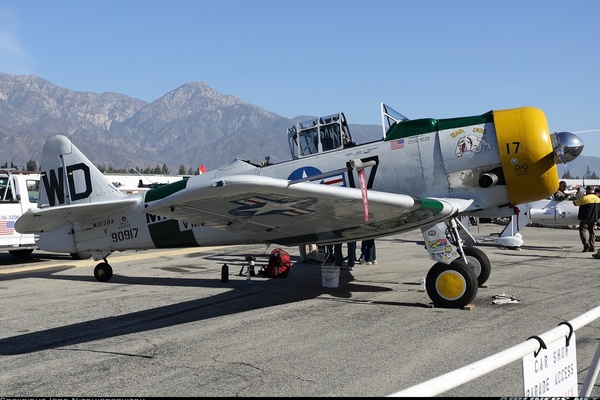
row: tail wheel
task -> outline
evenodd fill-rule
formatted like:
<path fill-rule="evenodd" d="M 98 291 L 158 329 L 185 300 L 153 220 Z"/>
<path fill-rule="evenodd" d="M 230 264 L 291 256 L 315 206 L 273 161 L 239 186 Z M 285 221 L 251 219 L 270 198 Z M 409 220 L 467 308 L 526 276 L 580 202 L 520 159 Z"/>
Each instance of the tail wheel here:
<path fill-rule="evenodd" d="M 103 262 L 104 263 L 98 263 L 94 270 L 94 275 L 97 280 L 101 282 L 105 282 L 109 280 L 112 277 L 113 273 L 112 267 L 107 263 Z"/>
<path fill-rule="evenodd" d="M 435 306 L 447 308 L 461 308 L 472 302 L 476 295 L 478 286 L 477 277 L 473 268 L 457 258 L 450 264 L 436 263 L 429 271 L 426 277 L 426 290 Z"/>
<path fill-rule="evenodd" d="M 473 268 L 477 277 L 478 286 L 481 286 L 487 282 L 491 273 L 491 263 L 488 257 L 481 249 L 474 247 L 464 247 L 465 255 L 469 266 Z"/>

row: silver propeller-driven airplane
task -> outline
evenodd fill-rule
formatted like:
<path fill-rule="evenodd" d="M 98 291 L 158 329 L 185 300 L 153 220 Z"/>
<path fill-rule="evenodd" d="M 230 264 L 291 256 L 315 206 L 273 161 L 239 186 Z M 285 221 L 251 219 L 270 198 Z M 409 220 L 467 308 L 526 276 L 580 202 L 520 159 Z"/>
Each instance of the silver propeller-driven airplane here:
<path fill-rule="evenodd" d="M 491 241 L 499 245 L 513 250 L 521 247 L 524 242 L 520 231 L 531 222 L 547 226 L 558 227 L 569 225 L 579 225 L 578 215 L 579 207 L 575 206 L 571 200 L 566 200 L 560 201 L 552 199 L 544 199 L 514 206 L 515 214 L 511 215 L 509 222 L 499 234 L 477 239 L 474 241 Z M 467 225 L 464 229 L 470 229 Z"/>
<path fill-rule="evenodd" d="M 469 246 L 474 245 L 478 242 L 492 242 L 509 249 L 513 250 L 517 250 L 524 244 L 523 237 L 520 232 L 523 228 L 527 226 L 530 222 L 551 227 L 563 227 L 569 225 L 579 225 L 578 217 L 579 207 L 574 205 L 572 200 L 581 196 L 585 195 L 585 191 L 581 191 L 585 185 L 585 178 L 579 189 L 570 189 L 564 192 L 569 195 L 569 199 L 565 200 L 555 200 L 553 197 L 517 205 L 506 211 L 511 213 L 501 216 L 496 214 L 498 210 L 494 210 L 492 217 L 509 217 L 509 222 L 500 233 L 479 237 L 475 237 L 470 233 L 471 227 L 470 221 L 467 217 L 461 218 L 459 222 L 464 230 L 461 233 L 463 244 Z M 476 213 L 476 215 L 480 216 L 487 213 L 485 211 Z M 569 181 L 577 181 L 573 179 Z"/>
<path fill-rule="evenodd" d="M 279 163 L 258 165 L 238 159 L 221 168 L 139 194 L 124 195 L 64 136 L 58 135 L 49 139 L 43 147 L 39 208 L 27 211 L 15 222 L 17 232 L 38 234 L 37 244 L 41 250 L 67 253 L 90 252 L 95 260 L 102 260 L 93 271 L 99 281 L 108 281 L 113 274 L 107 258 L 112 252 L 138 249 L 251 244 L 263 243 L 290 246 L 313 243 L 330 244 L 372 238 L 421 228 L 427 253 L 435 263 L 426 276 L 426 291 L 436 306 L 460 308 L 473 301 L 479 285 L 487 281 L 491 270 L 490 260 L 481 249 L 463 246 L 456 219 L 462 215 L 502 211 L 515 205 L 549 197 L 556 189 L 558 174 L 556 164 L 576 158 L 583 149 L 583 142 L 571 132 L 550 133 L 544 113 L 537 108 L 529 107 L 492 111 L 477 116 L 443 119 L 429 118 L 410 120 L 382 103 L 383 139 L 356 145 L 352 140 L 344 114 L 340 113 L 299 123 L 287 130 L 292 160 Z"/>

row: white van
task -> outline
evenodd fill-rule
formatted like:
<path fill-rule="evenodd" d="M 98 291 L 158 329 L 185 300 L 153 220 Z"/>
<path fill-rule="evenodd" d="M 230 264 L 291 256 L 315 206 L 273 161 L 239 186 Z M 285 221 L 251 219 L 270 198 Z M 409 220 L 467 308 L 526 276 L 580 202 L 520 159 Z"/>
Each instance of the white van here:
<path fill-rule="evenodd" d="M 15 256 L 22 257 L 27 256 L 37 249 L 33 234 L 21 234 L 15 231 L 14 226 L 16 220 L 26 211 L 31 208 L 37 208 L 37 204 L 39 193 L 40 175 L 36 172 L 32 173 L 26 172 L 15 172 L 14 169 L 0 167 L 0 251 L 7 250 L 11 254 Z"/>

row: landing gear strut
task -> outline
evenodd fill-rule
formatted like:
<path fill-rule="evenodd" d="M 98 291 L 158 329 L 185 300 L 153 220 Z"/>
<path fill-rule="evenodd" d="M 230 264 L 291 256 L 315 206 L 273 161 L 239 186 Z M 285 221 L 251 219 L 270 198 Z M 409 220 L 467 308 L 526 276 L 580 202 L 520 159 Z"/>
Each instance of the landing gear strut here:
<path fill-rule="evenodd" d="M 426 290 L 434 305 L 441 307 L 454 308 L 463 308 L 474 300 L 479 286 L 483 285 L 489 278 L 491 271 L 491 262 L 483 251 L 474 247 L 464 247 L 459 232 L 457 221 L 452 218 L 446 222 L 440 222 L 432 226 L 422 229 L 422 233 L 425 240 L 425 244 L 431 258 L 438 261 L 429 271 L 426 278 Z"/>

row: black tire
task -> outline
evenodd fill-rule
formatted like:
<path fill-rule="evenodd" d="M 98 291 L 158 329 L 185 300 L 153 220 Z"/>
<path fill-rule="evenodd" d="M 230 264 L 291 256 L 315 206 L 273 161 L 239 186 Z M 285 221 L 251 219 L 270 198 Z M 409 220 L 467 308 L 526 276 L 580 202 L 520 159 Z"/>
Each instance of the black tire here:
<path fill-rule="evenodd" d="M 94 270 L 94 275 L 97 280 L 101 282 L 106 282 L 110 280 L 113 274 L 113 271 L 111 266 L 107 263 L 103 262 L 98 264 L 97 265 Z"/>
<path fill-rule="evenodd" d="M 478 288 L 477 277 L 472 267 L 457 258 L 450 265 L 438 262 L 430 269 L 426 277 L 426 290 L 433 303 L 436 307 L 451 308 L 462 308 L 472 302 L 476 295 Z"/>
<path fill-rule="evenodd" d="M 21 258 L 29 256 L 33 251 L 33 249 L 21 249 L 19 250 L 9 250 L 9 254 L 10 254 L 16 257 Z"/>
<path fill-rule="evenodd" d="M 468 265 L 473 268 L 477 277 L 478 285 L 480 287 L 487 282 L 491 273 L 491 263 L 487 255 L 481 249 L 474 247 L 464 247 L 465 255 L 468 261 Z"/>

